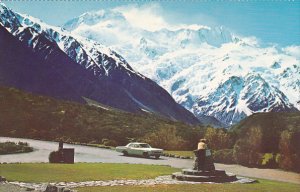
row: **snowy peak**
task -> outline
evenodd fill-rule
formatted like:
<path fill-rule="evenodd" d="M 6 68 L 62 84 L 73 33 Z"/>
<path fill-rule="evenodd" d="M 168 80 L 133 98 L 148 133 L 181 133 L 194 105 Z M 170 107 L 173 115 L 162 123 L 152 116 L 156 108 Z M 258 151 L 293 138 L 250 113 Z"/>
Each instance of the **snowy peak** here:
<path fill-rule="evenodd" d="M 299 52 L 300 46 L 293 46 L 282 48 L 276 46 L 262 47 L 256 37 L 241 37 L 232 33 L 224 27 L 214 27 L 200 26 L 190 27 L 186 25 L 175 26 L 167 23 L 166 27 L 155 30 L 148 30 L 130 22 L 126 16 L 126 10 L 118 9 L 83 14 L 67 23 L 67 27 L 71 22 L 75 27 L 68 27 L 71 33 L 91 39 L 111 47 L 123 56 L 135 70 L 154 80 L 168 91 L 175 99 L 179 103 L 199 117 L 212 116 L 226 124 L 233 124 L 253 113 L 266 111 L 292 111 L 300 108 L 300 56 Z"/>
<path fill-rule="evenodd" d="M 105 26 L 110 27 L 109 24 L 109 22 L 110 20 L 116 22 L 116 21 L 121 22 L 125 21 L 125 19 L 123 15 L 117 12 L 111 11 L 107 11 L 102 10 L 95 12 L 87 12 L 83 14 L 76 18 L 74 18 L 70 20 L 63 25 L 63 28 L 70 31 L 74 30 L 80 26 L 81 25 L 86 25 L 91 26 L 99 23 L 101 23 L 99 22 L 108 24 Z"/>
<path fill-rule="evenodd" d="M 13 32 L 18 29 L 21 25 L 18 19 L 16 14 L 10 9 L 5 6 L 6 5 L 1 2 L 0 3 L 0 23 L 5 27 L 9 29 Z"/>
<path fill-rule="evenodd" d="M 222 122 L 226 123 L 228 125 L 234 124 L 238 122 L 247 116 L 257 112 L 279 112 L 283 111 L 292 112 L 298 110 L 289 102 L 287 98 L 281 91 L 274 87 L 269 85 L 260 75 L 256 74 L 249 74 L 244 77 L 240 77 L 234 76 L 231 77 L 217 88 L 217 89 L 205 97 L 200 97 L 193 109 L 195 113 L 199 116 L 204 115 L 210 115 L 215 117 Z"/>
<path fill-rule="evenodd" d="M 192 28 L 188 26 L 168 27 L 153 31 L 146 30 L 138 26 L 131 23 L 127 20 L 125 15 L 120 10 L 114 9 L 116 10 L 102 10 L 95 12 L 88 12 L 65 23 L 64 28 L 76 34 L 104 43 L 109 46 L 117 45 L 120 42 L 125 42 L 132 39 L 129 43 L 134 43 L 134 46 L 137 47 L 140 39 L 146 39 L 155 43 L 156 47 L 158 42 L 164 47 L 166 45 L 175 45 L 183 48 L 190 45 L 195 46 L 202 43 L 206 43 L 213 46 L 219 46 L 224 43 L 237 41 L 238 39 L 231 34 L 230 31 L 222 27 L 218 27 L 212 28 L 205 26 L 194 27 Z M 115 34 L 118 41 L 113 41 L 106 33 Z M 158 46 L 156 49 L 160 49 Z"/>
<path fill-rule="evenodd" d="M 16 57 L 12 51 L 10 51 L 13 46 L 17 47 L 20 54 L 19 59 L 14 62 L 10 63 L 8 57 L 4 57 L 0 58 L 3 65 L 0 66 L 1 73 L 7 75 L 0 80 L 4 83 L 12 84 L 17 87 L 36 93 L 40 93 L 65 99 L 75 101 L 82 102 L 82 97 L 88 98 L 112 107 L 135 113 L 152 113 L 159 115 L 178 121 L 182 121 L 193 124 L 199 123 L 198 119 L 191 113 L 174 101 L 174 100 L 165 90 L 149 79 L 134 70 L 122 56 L 110 48 L 92 40 L 69 32 L 63 29 L 45 24 L 40 20 L 30 16 L 14 12 L 1 4 L 0 15 L 0 21 L 1 35 L 8 37 L 6 44 L 1 44 L 3 50 L 6 46 L 11 48 L 7 52 L 10 58 Z M 91 24 L 105 17 L 103 15 L 94 21 L 90 21 Z M 13 73 L 20 74 L 17 78 Z"/>
<path fill-rule="evenodd" d="M 133 73 L 142 77 L 142 75 L 134 71 L 125 60 L 125 59 L 115 52 L 99 43 L 95 42 L 91 40 L 80 37 L 74 37 L 68 32 L 66 32 L 59 28 L 50 26 L 44 23 L 40 20 L 32 17 L 28 15 L 24 15 L 16 13 L 9 9 L 5 7 L 3 9 L 3 14 L 1 11 L 1 22 L 8 30 L 13 32 L 14 35 L 20 38 L 20 40 L 26 40 L 29 47 L 34 46 L 34 38 L 40 34 L 44 35 L 46 37 L 51 41 L 55 42 L 69 57 L 86 68 L 93 71 L 95 75 L 100 76 L 107 76 L 114 70 L 120 68 L 126 70 L 129 74 L 133 74 Z"/>

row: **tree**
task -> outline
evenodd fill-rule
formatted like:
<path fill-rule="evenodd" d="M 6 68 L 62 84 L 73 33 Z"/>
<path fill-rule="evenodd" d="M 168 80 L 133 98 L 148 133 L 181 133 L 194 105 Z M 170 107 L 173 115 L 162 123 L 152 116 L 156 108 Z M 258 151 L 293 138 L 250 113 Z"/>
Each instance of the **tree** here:
<path fill-rule="evenodd" d="M 234 147 L 233 155 L 235 159 L 239 164 L 246 165 L 258 165 L 260 164 L 261 156 L 260 151 L 261 153 L 262 143 L 262 132 L 260 128 L 258 127 L 252 127 L 247 133 L 244 138 L 238 140 L 236 143 Z"/>
<path fill-rule="evenodd" d="M 179 136 L 177 136 L 177 132 L 175 127 L 173 126 L 168 126 L 166 127 L 160 128 L 160 129 L 154 132 L 146 134 L 143 139 L 143 140 L 153 146 L 169 150 L 173 150 L 184 149 L 186 144 L 186 141 L 184 140 Z"/>
<path fill-rule="evenodd" d="M 296 145 L 299 143 L 299 136 L 300 136 L 299 132 L 294 132 L 286 130 L 282 132 L 280 136 L 279 147 L 280 154 L 279 163 L 279 167 L 286 170 L 291 170 L 300 171 L 299 160 L 300 162 L 299 148 L 300 147 Z"/>
<path fill-rule="evenodd" d="M 211 128 L 210 127 L 206 129 L 205 135 L 204 137 L 208 140 L 209 144 L 209 147 L 214 150 L 227 149 L 231 147 L 232 140 L 230 136 L 225 130 L 221 129 Z"/>

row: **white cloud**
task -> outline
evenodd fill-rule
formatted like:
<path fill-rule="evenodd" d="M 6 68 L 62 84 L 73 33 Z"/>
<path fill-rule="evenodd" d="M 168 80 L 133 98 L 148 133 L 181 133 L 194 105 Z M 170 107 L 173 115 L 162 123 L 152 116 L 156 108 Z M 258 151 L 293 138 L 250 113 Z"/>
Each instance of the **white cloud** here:
<path fill-rule="evenodd" d="M 300 46 L 298 46 L 292 45 L 294 46 L 289 46 L 281 49 L 283 50 L 283 51 L 289 55 L 300 58 Z"/>
<path fill-rule="evenodd" d="M 139 28 L 150 31 L 156 31 L 160 30 L 164 28 L 171 30 L 176 30 L 184 28 L 186 29 L 197 30 L 205 28 L 206 29 L 211 29 L 210 27 L 202 25 L 194 24 L 172 24 L 168 21 L 165 18 L 162 9 L 160 5 L 156 3 L 148 3 L 150 4 L 145 4 L 141 6 L 135 5 L 123 6 L 115 8 L 114 11 L 119 12 L 121 12 L 128 22 L 134 27 Z"/>
<path fill-rule="evenodd" d="M 175 29 L 179 29 L 183 28 L 193 30 L 206 29 L 210 30 L 211 28 L 207 26 L 195 24 L 188 25 L 184 24 L 181 24 L 177 26 L 172 27 Z"/>
<path fill-rule="evenodd" d="M 164 19 L 159 12 L 160 12 L 161 8 L 158 4 L 147 4 L 142 6 L 134 5 L 118 7 L 113 10 L 118 11 L 122 13 L 126 19 L 132 26 L 144 29 L 150 31 L 154 31 L 159 30 L 163 28 L 170 28 L 169 24 Z"/>

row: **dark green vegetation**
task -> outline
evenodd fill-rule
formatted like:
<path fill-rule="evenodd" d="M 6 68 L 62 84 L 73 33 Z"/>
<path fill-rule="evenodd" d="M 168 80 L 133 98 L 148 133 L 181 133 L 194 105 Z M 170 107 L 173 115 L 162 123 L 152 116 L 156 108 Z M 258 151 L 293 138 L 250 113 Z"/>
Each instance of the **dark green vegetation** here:
<path fill-rule="evenodd" d="M 236 163 L 248 166 L 271 168 L 278 168 L 300 172 L 300 113 L 259 113 L 251 116 L 242 121 L 237 125 L 228 130 L 208 128 L 206 131 L 205 137 L 210 141 L 210 147 L 215 150 L 213 155 L 216 162 L 227 163 Z"/>
<path fill-rule="evenodd" d="M 252 192 L 256 191 L 263 192 L 298 192 L 300 188 L 300 185 L 287 183 L 278 182 L 263 180 L 259 180 L 259 182 L 254 184 L 197 184 L 193 185 L 189 184 L 189 185 L 185 184 L 171 185 L 163 185 L 141 186 L 124 186 L 102 187 L 96 187 L 76 188 L 81 192 L 99 192 L 97 191 L 106 192 L 120 192 L 118 191 L 127 192 L 141 192 L 139 191 L 148 192 L 158 191 L 161 192 L 201 192 L 209 192 L 213 191 L 224 192 Z"/>
<path fill-rule="evenodd" d="M 1 136 L 17 137 L 21 137 L 45 140 L 62 140 L 65 142 L 74 142 L 113 145 L 123 145 L 132 140 L 137 140 L 146 141 L 157 147 L 162 147 L 166 149 L 190 149 L 194 147 L 203 132 L 204 128 L 197 126 L 191 126 L 180 122 L 176 122 L 153 115 L 149 114 L 138 115 L 106 107 L 90 101 L 90 105 L 86 105 L 54 99 L 49 97 L 37 96 L 12 88 L 0 87 L 0 124 Z"/>
<path fill-rule="evenodd" d="M 126 179 L 148 179 L 163 175 L 168 175 L 179 170 L 168 166 L 149 165 L 131 164 L 95 163 L 87 163 L 65 164 L 42 164 L 27 163 L 23 164 L 0 164 L 1 175 L 4 175 L 8 181 L 38 182 L 58 182 L 62 181 L 67 182 L 77 182 L 84 181 L 103 180 Z M 29 173 L 35 173 L 33 174 L 27 174 Z"/>
<path fill-rule="evenodd" d="M 143 114 L 139 115 L 126 112 L 107 107 L 93 101 L 89 100 L 90 105 L 86 105 L 58 100 L 49 97 L 37 96 L 12 88 L 0 87 L 0 122 L 1 136 L 22 137 L 46 140 L 62 140 L 65 142 L 73 142 L 86 143 L 97 146 L 100 145 L 113 146 L 126 144 L 131 141 L 141 141 L 150 143 L 152 146 L 162 148 L 168 150 L 192 150 L 196 148 L 199 139 L 204 137 L 208 139 L 210 148 L 213 149 L 213 155 L 215 162 L 226 163 L 236 163 L 248 166 L 270 168 L 279 168 L 300 172 L 300 153 L 300 113 L 260 113 L 252 115 L 230 129 L 217 129 L 199 126 L 191 126 L 180 122 L 176 122 L 165 119 L 155 115 L 147 114 Z"/>
<path fill-rule="evenodd" d="M 21 153 L 32 152 L 33 150 L 34 149 L 27 144 L 29 143 L 23 142 L 17 142 L 19 143 L 11 142 L 3 142 L 5 143 L 0 143 L 0 155 L 11 154 L 17 153 Z"/>

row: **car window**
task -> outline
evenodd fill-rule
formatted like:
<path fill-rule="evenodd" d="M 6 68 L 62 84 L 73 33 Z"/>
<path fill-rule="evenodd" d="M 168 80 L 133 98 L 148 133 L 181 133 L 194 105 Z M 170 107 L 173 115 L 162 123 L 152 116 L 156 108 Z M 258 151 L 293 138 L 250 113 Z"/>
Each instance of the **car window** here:
<path fill-rule="evenodd" d="M 145 148 L 150 148 L 152 147 L 148 144 L 140 144 L 140 147 Z"/>

